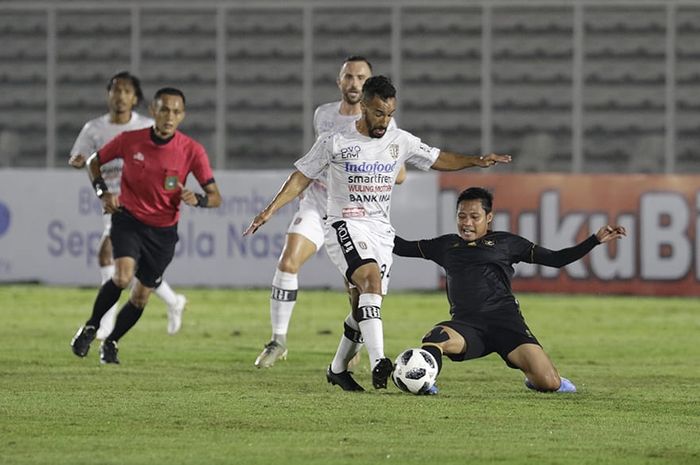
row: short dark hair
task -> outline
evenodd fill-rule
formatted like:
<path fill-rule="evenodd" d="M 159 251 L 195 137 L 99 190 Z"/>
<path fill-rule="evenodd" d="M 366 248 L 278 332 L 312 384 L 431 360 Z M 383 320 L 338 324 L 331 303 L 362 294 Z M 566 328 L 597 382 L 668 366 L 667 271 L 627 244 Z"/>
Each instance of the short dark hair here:
<path fill-rule="evenodd" d="M 368 59 L 367 60 L 364 56 L 358 55 L 351 55 L 347 57 L 346 57 L 344 61 L 343 60 L 343 65 L 349 62 L 365 62 L 371 71 L 373 70 L 372 66 Z"/>
<path fill-rule="evenodd" d="M 471 187 L 462 191 L 459 195 L 457 202 L 457 208 L 461 202 L 467 200 L 480 200 L 484 210 L 487 214 L 491 212 L 493 207 L 493 194 L 485 188 L 479 187 Z"/>
<path fill-rule="evenodd" d="M 137 101 L 136 105 L 138 105 L 144 100 L 144 95 L 141 88 L 140 81 L 136 76 L 127 71 L 121 71 L 110 78 L 108 82 L 106 87 L 108 92 L 112 90 L 116 80 L 121 79 L 129 80 L 134 88 L 135 94 Z"/>
<path fill-rule="evenodd" d="M 165 87 L 157 90 L 155 94 L 153 99 L 154 101 L 158 99 L 163 95 L 169 95 L 182 97 L 183 105 L 187 104 L 184 93 L 180 90 L 176 88 L 170 87 Z"/>
<path fill-rule="evenodd" d="M 385 101 L 390 98 L 396 98 L 396 90 L 390 79 L 382 75 L 378 75 L 368 78 L 365 82 L 362 89 L 363 99 L 366 103 L 371 100 L 376 96 Z"/>

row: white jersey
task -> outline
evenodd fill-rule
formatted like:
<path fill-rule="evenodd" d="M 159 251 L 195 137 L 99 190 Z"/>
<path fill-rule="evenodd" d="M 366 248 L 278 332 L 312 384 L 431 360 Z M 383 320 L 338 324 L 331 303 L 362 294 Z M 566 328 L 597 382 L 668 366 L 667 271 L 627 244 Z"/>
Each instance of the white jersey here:
<path fill-rule="evenodd" d="M 141 115 L 133 111 L 130 121 L 124 124 L 117 124 L 110 122 L 110 115 L 106 114 L 89 121 L 84 125 L 77 138 L 69 155 L 81 154 L 87 157 L 101 148 L 112 139 L 121 133 L 126 131 L 135 130 L 146 128 L 154 125 L 153 119 Z M 123 161 L 120 157 L 101 166 L 102 175 L 108 187 L 110 192 L 118 195 L 120 192 L 120 184 Z"/>
<path fill-rule="evenodd" d="M 390 225 L 390 210 L 391 196 L 396 176 L 403 164 L 407 162 L 424 171 L 429 170 L 439 155 L 440 150 L 422 143 L 420 139 L 401 129 L 391 128 L 380 138 L 371 138 L 358 133 L 354 121 L 339 129 L 321 136 L 307 154 L 295 162 L 295 167 L 308 178 L 316 179 L 328 172 L 327 184 L 328 188 L 327 213 L 329 221 L 340 219 L 375 220 Z"/>
<path fill-rule="evenodd" d="M 313 122 L 314 131 L 316 139 L 326 133 L 336 131 L 359 119 L 362 114 L 352 115 L 344 115 L 340 113 L 340 109 L 342 101 L 337 101 L 324 104 L 317 107 L 314 113 Z M 325 214 L 327 199 L 327 176 L 325 174 L 317 179 L 315 179 L 302 195 L 300 208 L 313 208 Z M 396 124 L 393 117 L 388 128 L 396 128 Z"/>

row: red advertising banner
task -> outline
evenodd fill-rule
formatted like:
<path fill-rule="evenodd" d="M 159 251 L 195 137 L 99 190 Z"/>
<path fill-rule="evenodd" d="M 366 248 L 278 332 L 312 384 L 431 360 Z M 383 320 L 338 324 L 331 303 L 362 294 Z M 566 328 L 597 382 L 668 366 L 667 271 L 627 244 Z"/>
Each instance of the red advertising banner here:
<path fill-rule="evenodd" d="M 700 228 L 700 176 L 628 175 L 505 174 L 443 173 L 440 177 L 442 212 L 454 212 L 454 203 L 460 190 L 470 186 L 486 187 L 494 193 L 494 230 L 507 230 L 525 237 L 542 246 L 556 250 L 573 245 L 606 224 L 619 224 L 627 228 L 628 236 L 614 243 L 598 246 L 585 258 L 560 270 L 527 264 L 517 264 L 513 286 L 515 291 L 700 296 L 700 236 L 696 233 Z"/>

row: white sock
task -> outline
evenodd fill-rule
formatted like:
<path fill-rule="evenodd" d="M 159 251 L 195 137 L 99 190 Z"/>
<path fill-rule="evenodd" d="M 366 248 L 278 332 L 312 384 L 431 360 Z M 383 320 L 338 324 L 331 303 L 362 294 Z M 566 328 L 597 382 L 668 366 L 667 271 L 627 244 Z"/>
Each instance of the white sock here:
<path fill-rule="evenodd" d="M 352 340 L 347 337 L 344 332 L 341 338 L 335 355 L 331 364 L 331 371 L 337 374 L 347 370 L 349 361 L 361 350 L 363 344 L 360 341 L 359 343 Z M 355 331 L 359 331 L 359 326 L 351 313 L 345 318 L 345 323 Z"/>
<path fill-rule="evenodd" d="M 176 294 L 167 282 L 164 279 L 159 286 L 155 288 L 154 293 L 160 298 L 170 307 L 174 306 L 176 303 Z"/>
<path fill-rule="evenodd" d="M 112 331 L 114 327 L 118 306 L 116 302 L 103 316 L 100 321 L 100 325 L 96 337 L 101 340 L 104 340 Z M 103 284 L 114 276 L 115 266 L 113 264 L 100 267 L 101 284 Z"/>
<path fill-rule="evenodd" d="M 270 301 L 270 316 L 273 336 L 273 340 L 285 343 L 289 325 L 294 307 L 296 303 L 296 299 L 298 288 L 298 274 L 285 272 L 276 269 L 272 283 L 272 291 Z"/>
<path fill-rule="evenodd" d="M 114 275 L 115 267 L 113 264 L 112 265 L 102 266 L 100 267 L 101 283 L 102 284 L 103 284 Z"/>
<path fill-rule="evenodd" d="M 373 369 L 379 360 L 385 358 L 384 352 L 383 333 L 383 324 L 380 316 L 382 296 L 377 294 L 360 294 L 358 306 L 360 312 L 364 312 L 366 318 L 358 323 L 366 347 L 369 354 L 371 368 Z"/>

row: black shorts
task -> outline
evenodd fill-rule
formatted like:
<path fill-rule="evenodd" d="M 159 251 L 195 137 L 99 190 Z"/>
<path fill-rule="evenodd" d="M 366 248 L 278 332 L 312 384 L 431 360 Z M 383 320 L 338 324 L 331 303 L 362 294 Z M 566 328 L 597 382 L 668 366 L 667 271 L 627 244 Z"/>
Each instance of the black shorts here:
<path fill-rule="evenodd" d="M 528 343 L 540 345 L 537 339 L 530 330 L 519 312 L 508 312 L 484 317 L 480 317 L 469 320 L 450 320 L 439 323 L 435 326 L 446 326 L 455 330 L 465 339 L 467 348 L 466 353 L 451 355 L 447 356 L 454 361 L 461 361 L 483 357 L 494 352 L 499 354 L 509 367 L 517 369 L 508 359 L 507 355 L 520 345 Z"/>
<path fill-rule="evenodd" d="M 175 247 L 178 240 L 177 225 L 166 227 L 155 227 L 144 224 L 124 210 L 112 215 L 111 238 L 114 258 L 130 257 L 136 260 L 136 278 L 146 287 L 153 288 L 159 285 L 165 270 L 174 257 Z"/>

